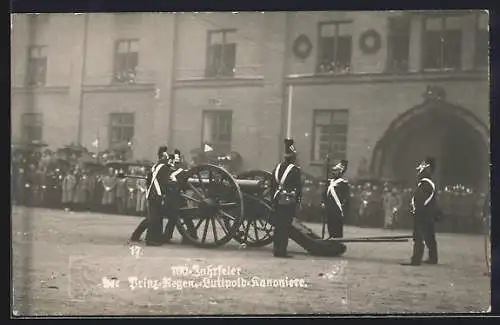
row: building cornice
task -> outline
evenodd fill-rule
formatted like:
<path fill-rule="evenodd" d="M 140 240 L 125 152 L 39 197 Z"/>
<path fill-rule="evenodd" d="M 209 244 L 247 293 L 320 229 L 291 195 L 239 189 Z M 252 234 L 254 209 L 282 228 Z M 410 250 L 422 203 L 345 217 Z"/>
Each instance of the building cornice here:
<path fill-rule="evenodd" d="M 318 74 L 289 75 L 285 78 L 285 82 L 290 85 L 313 85 L 336 84 L 380 83 L 420 82 L 437 81 L 488 81 L 489 77 L 487 71 L 483 70 L 477 70 L 473 71 L 447 72 L 438 71 L 440 72 L 415 72 L 395 74 L 391 73 L 349 74 L 335 74 L 330 75 Z"/>
<path fill-rule="evenodd" d="M 153 91 L 156 89 L 156 85 L 153 83 L 145 83 L 141 84 L 137 83 L 128 83 L 124 84 L 119 84 L 97 85 L 83 85 L 83 91 L 86 92 L 130 92 Z"/>
<path fill-rule="evenodd" d="M 19 94 L 46 93 L 68 93 L 69 91 L 69 87 L 65 86 L 49 86 L 47 87 L 13 87 L 12 89 L 12 93 L 15 94 Z"/>
<path fill-rule="evenodd" d="M 174 88 L 216 88 L 239 87 L 262 87 L 264 84 L 264 78 L 259 76 L 254 77 L 247 77 L 225 78 L 207 78 L 185 79 L 179 79 L 175 80 L 174 84 Z"/>

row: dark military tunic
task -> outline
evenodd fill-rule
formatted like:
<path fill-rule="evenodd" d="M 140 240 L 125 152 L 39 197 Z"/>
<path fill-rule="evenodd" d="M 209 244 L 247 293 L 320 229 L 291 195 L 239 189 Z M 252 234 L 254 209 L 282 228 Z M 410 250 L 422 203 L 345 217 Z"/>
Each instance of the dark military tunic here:
<path fill-rule="evenodd" d="M 344 178 L 329 179 L 329 185 L 323 193 L 323 202 L 325 205 L 327 220 L 328 231 L 331 238 L 339 238 L 343 237 L 343 223 L 349 212 L 349 207 L 350 191 L 348 183 Z"/>
<path fill-rule="evenodd" d="M 187 178 L 186 170 L 179 164 L 177 164 L 171 168 L 167 190 L 166 205 L 166 212 L 168 219 L 168 221 L 165 227 L 165 239 L 168 243 L 172 238 L 179 215 L 179 209 L 184 206 L 185 200 L 180 194 L 181 187 L 187 182 L 186 176 Z M 185 220 L 192 237 L 196 239 L 196 232 L 193 224 L 191 220 Z"/>
<path fill-rule="evenodd" d="M 163 241 L 163 218 L 164 210 L 163 206 L 167 191 L 167 186 L 171 172 L 171 168 L 165 158 L 154 165 L 147 177 L 147 187 L 146 196 L 148 203 L 148 214 L 146 242 L 152 244 L 161 244 Z"/>
<path fill-rule="evenodd" d="M 437 263 L 438 258 L 436 238 L 435 237 L 435 223 L 440 213 L 436 197 L 437 195 L 435 185 L 429 177 L 424 177 L 419 179 L 411 201 L 411 209 L 413 213 L 413 229 L 414 243 L 412 259 L 412 263 L 416 264 L 420 264 L 422 261 L 424 251 L 424 247 L 427 246 L 429 253 L 429 261 L 433 263 Z"/>

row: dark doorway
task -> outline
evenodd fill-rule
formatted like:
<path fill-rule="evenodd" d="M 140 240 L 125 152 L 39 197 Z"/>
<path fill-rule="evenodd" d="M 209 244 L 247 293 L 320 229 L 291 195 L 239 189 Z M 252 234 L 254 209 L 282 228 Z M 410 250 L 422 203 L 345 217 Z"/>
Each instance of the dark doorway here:
<path fill-rule="evenodd" d="M 461 184 L 479 191 L 484 191 L 488 189 L 489 169 L 489 150 L 482 136 L 467 122 L 456 114 L 450 113 L 449 109 L 433 108 L 412 117 L 398 129 L 389 133 L 383 142 L 381 167 L 380 171 L 383 177 L 394 178 L 404 182 L 406 186 L 413 187 L 415 180 L 416 166 L 421 159 L 429 155 L 436 159 L 436 167 L 434 178 L 438 186 L 442 188 L 447 185 Z"/>

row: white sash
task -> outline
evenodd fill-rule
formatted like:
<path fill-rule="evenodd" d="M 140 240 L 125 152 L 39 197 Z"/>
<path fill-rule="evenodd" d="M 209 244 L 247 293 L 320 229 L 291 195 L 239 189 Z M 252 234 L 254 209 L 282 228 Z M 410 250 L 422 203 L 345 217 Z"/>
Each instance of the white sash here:
<path fill-rule="evenodd" d="M 154 185 L 155 188 L 158 195 L 159 196 L 161 196 L 161 189 L 157 179 L 156 180 L 157 175 L 160 170 L 164 165 L 165 164 L 160 164 L 154 167 L 153 166 L 153 171 L 152 176 L 151 183 L 146 193 L 146 197 L 149 198 L 149 195 L 153 185 Z"/>
<path fill-rule="evenodd" d="M 343 216 L 343 209 L 339 198 L 337 193 L 336 192 L 335 187 L 341 182 L 345 182 L 345 180 L 341 178 L 338 179 L 329 181 L 331 182 L 328 188 L 327 193 L 333 197 L 339 209 Z"/>
<path fill-rule="evenodd" d="M 424 202 L 424 206 L 428 206 L 427 205 L 431 200 L 433 197 L 435 193 L 435 185 L 430 179 L 426 178 L 422 178 L 421 181 L 424 181 L 431 185 L 432 189 L 432 191 L 430 195 Z M 411 200 L 411 206 L 413 210 L 414 212 L 415 210 L 415 208 L 414 195 Z M 419 185 L 421 183 L 420 181 Z"/>
<path fill-rule="evenodd" d="M 170 178 L 172 181 L 177 182 L 177 180 L 176 176 L 184 170 L 185 169 L 179 168 L 177 170 L 172 173 L 171 172 Z"/>
<path fill-rule="evenodd" d="M 281 164 L 279 164 L 276 169 L 275 172 L 275 178 L 278 183 L 278 189 L 275 194 L 274 197 L 274 199 L 282 188 L 288 175 L 293 168 L 294 166 L 293 164 L 289 164 L 285 170 L 281 178 L 281 181 L 279 178 L 279 171 L 281 167 Z"/>
<path fill-rule="evenodd" d="M 432 191 L 429 197 L 425 200 L 424 205 L 425 207 L 429 203 L 434 196 L 435 192 L 435 185 L 430 179 L 426 178 L 422 178 L 422 181 L 426 181 L 427 183 L 431 185 L 432 189 Z"/>

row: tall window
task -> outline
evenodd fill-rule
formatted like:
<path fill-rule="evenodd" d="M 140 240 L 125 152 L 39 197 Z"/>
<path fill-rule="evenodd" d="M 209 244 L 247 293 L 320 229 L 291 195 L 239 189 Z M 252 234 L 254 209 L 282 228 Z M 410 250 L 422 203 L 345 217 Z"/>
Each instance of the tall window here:
<path fill-rule="evenodd" d="M 475 50 L 475 67 L 488 67 L 489 53 L 489 31 L 488 22 L 489 20 L 488 13 L 484 12 L 480 12 L 477 17 L 476 45 Z"/>
<path fill-rule="evenodd" d="M 235 40 L 236 30 L 223 30 L 221 31 L 212 31 L 208 32 L 207 61 L 205 73 L 206 77 L 215 77 L 219 76 L 224 77 L 230 77 L 234 76 L 234 72 L 236 55 L 236 42 Z"/>
<path fill-rule="evenodd" d="M 345 72 L 350 71 L 352 51 L 352 23 L 348 22 L 328 22 L 328 23 L 319 23 L 319 32 L 317 72 L 322 73 Z"/>
<path fill-rule="evenodd" d="M 135 118 L 134 113 L 110 113 L 110 131 L 109 144 L 110 148 L 127 143 L 133 139 L 134 135 L 134 122 Z"/>
<path fill-rule="evenodd" d="M 27 86 L 40 86 L 45 84 L 46 80 L 47 63 L 47 59 L 46 46 L 29 46 L 28 51 L 27 81 Z"/>
<path fill-rule="evenodd" d="M 406 17 L 395 17 L 389 19 L 388 53 L 388 65 L 387 70 L 394 72 L 404 72 L 408 71 L 410 36 L 410 19 Z"/>
<path fill-rule="evenodd" d="M 139 40 L 120 40 L 116 42 L 115 49 L 115 60 L 114 77 L 114 81 L 119 82 L 134 82 L 136 75 L 136 70 L 138 65 L 139 49 Z"/>
<path fill-rule="evenodd" d="M 42 135 L 43 125 L 42 114 L 38 113 L 26 113 L 22 115 L 22 134 L 23 140 L 28 142 L 37 141 L 42 141 Z"/>
<path fill-rule="evenodd" d="M 449 17 L 427 17 L 424 21 L 424 51 L 423 60 L 424 69 L 446 69 L 457 70 L 461 68 L 461 41 L 462 37 L 461 26 L 461 17 L 457 16 Z"/>
<path fill-rule="evenodd" d="M 215 149 L 222 152 L 229 152 L 231 149 L 232 127 L 232 111 L 226 111 L 220 110 L 212 111 L 208 110 L 203 112 L 203 133 L 202 142 L 211 146 Z"/>
<path fill-rule="evenodd" d="M 313 118 L 313 161 L 319 161 L 325 159 L 328 154 L 333 159 L 346 159 L 346 150 L 349 114 L 348 110 L 315 110 Z"/>

